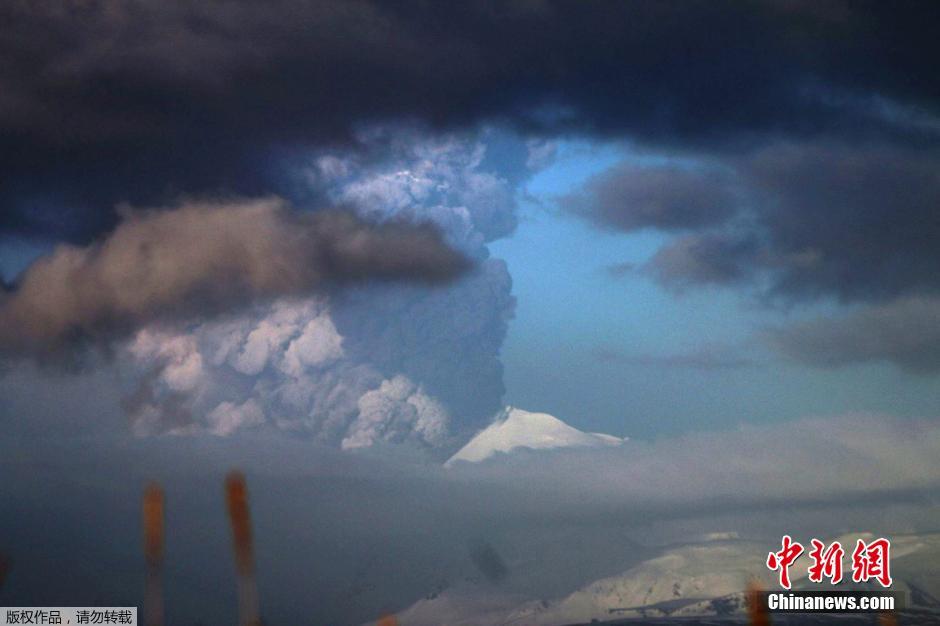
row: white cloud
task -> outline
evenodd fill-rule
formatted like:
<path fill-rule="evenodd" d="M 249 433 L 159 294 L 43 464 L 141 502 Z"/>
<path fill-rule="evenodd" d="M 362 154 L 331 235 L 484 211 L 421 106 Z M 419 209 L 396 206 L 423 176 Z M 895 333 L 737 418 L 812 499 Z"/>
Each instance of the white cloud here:
<path fill-rule="evenodd" d="M 308 322 L 300 336 L 290 342 L 284 356 L 281 369 L 292 376 L 300 376 L 306 368 L 321 366 L 343 357 L 342 338 L 338 333 L 331 319 L 327 316 L 318 316 Z"/>
<path fill-rule="evenodd" d="M 341 443 L 343 450 L 370 446 L 379 441 L 401 441 L 415 434 L 424 442 L 434 445 L 443 444 L 447 437 L 449 416 L 440 403 L 428 396 L 406 377 L 400 375 L 388 380 L 384 380 L 379 387 L 364 394 L 358 401 L 358 416 L 349 428 L 348 433 Z"/>
<path fill-rule="evenodd" d="M 203 360 L 193 337 L 150 329 L 145 329 L 137 333 L 127 349 L 137 360 L 160 363 L 160 378 L 170 390 L 180 392 L 192 390 L 200 383 L 204 375 Z"/>
<path fill-rule="evenodd" d="M 250 399 L 239 405 L 228 402 L 222 402 L 207 416 L 208 430 L 214 434 L 219 435 L 229 435 L 242 428 L 249 428 L 262 425 L 265 421 L 264 412 L 255 400 Z"/>

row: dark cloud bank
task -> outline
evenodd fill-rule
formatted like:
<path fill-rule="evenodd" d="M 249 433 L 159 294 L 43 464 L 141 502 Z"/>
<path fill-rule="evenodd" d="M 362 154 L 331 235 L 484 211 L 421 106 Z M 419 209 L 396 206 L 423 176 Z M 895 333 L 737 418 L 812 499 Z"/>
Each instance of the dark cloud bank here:
<path fill-rule="evenodd" d="M 370 124 L 410 123 L 433 133 L 497 124 L 534 137 L 580 134 L 607 140 L 625 139 L 666 161 L 651 165 L 622 164 L 592 180 L 567 206 L 604 228 L 628 232 L 649 227 L 671 234 L 671 239 L 644 267 L 656 279 L 679 290 L 707 284 L 756 288 L 761 296 L 792 304 L 820 300 L 878 309 L 861 312 L 840 329 L 822 319 L 768 333 L 774 345 L 794 357 L 825 366 L 886 359 L 918 372 L 937 371 L 932 320 L 940 287 L 939 85 L 932 62 L 940 53 L 932 24 L 940 17 L 937 3 L 828 2 L 555 2 L 534 0 L 462 4 L 427 2 L 225 2 L 14 2 L 0 6 L 0 153 L 0 236 L 92 247 L 62 249 L 33 266 L 3 298 L 3 343 L 27 349 L 147 319 L 155 311 L 182 309 L 203 298 L 222 309 L 243 296 L 311 292 L 325 270 L 341 281 L 352 274 L 429 278 L 429 272 L 447 276 L 455 257 L 435 244 L 429 230 L 374 235 L 371 260 L 348 259 L 342 232 L 325 232 L 317 246 L 338 251 L 333 261 L 280 250 L 270 258 L 301 262 L 273 282 L 258 278 L 248 258 L 222 249 L 204 273 L 187 268 L 185 281 L 155 296 L 140 295 L 158 274 L 144 251 L 119 259 L 108 251 L 128 235 L 118 205 L 178 207 L 182 194 L 296 197 L 299 193 L 287 162 L 326 149 L 353 154 L 362 168 L 388 158 L 394 149 L 367 138 Z M 105 269 L 113 262 L 131 265 L 128 276 L 114 277 Z M 515 224 L 511 209 L 502 212 L 501 235 Z M 91 305 L 78 292 L 112 294 Z M 348 166 L 337 160 L 320 173 L 331 176 Z M 332 202 L 322 184 L 304 192 Z M 126 293 L 114 292 L 115 280 L 134 284 Z M 233 292 L 213 287 L 235 276 Z M 318 216 L 316 230 L 338 217 Z M 474 225 L 487 242 L 485 225 Z"/>
<path fill-rule="evenodd" d="M 625 230 L 650 227 L 679 234 L 647 267 L 663 283 L 683 288 L 699 284 L 742 285 L 757 279 L 772 297 L 874 302 L 936 293 L 938 286 L 938 109 L 940 89 L 931 60 L 940 56 L 934 29 L 940 9 L 936 3 L 827 2 L 555 2 L 534 0 L 482 3 L 274 2 L 38 2 L 16 0 L 1 7 L 0 58 L 0 165 L 5 173 L 0 195 L 0 235 L 86 244 L 118 225 L 117 205 L 172 206 L 181 193 L 264 195 L 295 190 L 279 165 L 310 148 L 346 145 L 369 153 L 359 133 L 364 124 L 407 120 L 439 131 L 500 122 L 528 135 L 583 133 L 605 138 L 628 138 L 652 150 L 697 161 L 699 166 L 620 167 L 599 177 L 572 206 L 604 227 Z"/>
<path fill-rule="evenodd" d="M 14 292 L 0 299 L 0 349 L 16 352 L 51 352 L 73 341 L 113 339 L 118 334 L 157 319 L 245 308 L 257 301 L 326 290 L 339 285 L 370 280 L 407 279 L 437 284 L 454 278 L 466 269 L 469 261 L 446 245 L 436 228 L 392 223 L 370 225 L 350 213 L 331 211 L 297 213 L 277 199 L 220 203 L 188 203 L 172 210 L 126 211 L 123 222 L 106 238 L 86 248 L 65 244 L 24 271 Z"/>
<path fill-rule="evenodd" d="M 731 148 L 770 136 L 804 137 L 824 133 L 858 136 L 901 135 L 916 142 L 925 121 L 893 103 L 931 114 L 940 95 L 930 62 L 939 52 L 932 27 L 940 10 L 934 3 L 813 2 L 554 2 L 534 0 L 461 4 L 415 1 L 399 3 L 279 1 L 262 5 L 241 0 L 223 3 L 141 0 L 134 2 L 34 2 L 15 0 L 0 7 L 4 30 L 0 38 L 0 165 L 4 172 L 0 228 L 5 233 L 85 241 L 116 223 L 115 204 L 162 205 L 181 192 L 268 193 L 277 178 L 276 158 L 313 145 L 350 141 L 360 123 L 394 119 L 420 120 L 436 128 L 466 126 L 483 120 L 502 121 L 531 133 L 583 132 L 627 136 L 657 145 Z"/>
<path fill-rule="evenodd" d="M 847 316 L 801 322 L 766 334 L 771 344 L 791 356 L 814 365 L 833 366 L 870 361 L 890 361 L 910 371 L 929 373 L 940 368 L 940 352 L 936 338 L 940 305 L 940 151 L 897 141 L 851 143 L 847 140 L 777 141 L 736 155 L 721 155 L 719 169 L 711 156 L 699 165 L 621 165 L 591 179 L 584 191 L 563 200 L 566 208 L 587 217 L 602 228 L 628 232 L 649 228 L 675 234 L 644 266 L 639 268 L 667 287 L 680 291 L 697 286 L 746 287 L 766 301 L 788 305 L 823 300 L 862 309 Z"/>
<path fill-rule="evenodd" d="M 716 220 L 707 226 L 728 226 L 722 230 L 701 230 L 678 242 L 652 262 L 664 280 L 729 283 L 745 280 L 763 271 L 772 273 L 771 294 L 800 299 L 832 295 L 843 301 L 878 301 L 917 291 L 936 291 L 940 286 L 938 273 L 940 226 L 936 208 L 940 202 L 940 159 L 935 151 L 882 143 L 857 146 L 844 143 L 810 142 L 776 144 L 747 154 L 732 161 L 739 182 L 749 195 L 745 223 L 735 224 L 729 215 L 710 213 Z M 672 219 L 695 230 L 696 206 L 688 203 L 674 208 Z M 696 191 L 699 198 L 723 191 L 727 183 L 715 176 Z M 632 211 L 633 201 L 622 197 L 621 210 Z"/>

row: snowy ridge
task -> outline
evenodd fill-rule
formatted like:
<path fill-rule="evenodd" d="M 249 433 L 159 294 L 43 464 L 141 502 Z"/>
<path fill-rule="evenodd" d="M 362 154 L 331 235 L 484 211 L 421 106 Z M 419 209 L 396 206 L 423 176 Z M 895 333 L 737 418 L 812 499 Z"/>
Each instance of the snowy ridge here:
<path fill-rule="evenodd" d="M 397 615 L 402 626 L 510 626 L 558 626 L 628 618 L 640 619 L 721 616 L 744 612 L 745 587 L 752 580 L 765 589 L 776 588 L 776 575 L 765 567 L 767 543 L 736 540 L 715 540 L 672 548 L 617 575 L 594 581 L 563 597 L 552 600 L 530 599 L 522 602 L 491 587 L 456 587 L 420 601 Z M 940 553 L 940 534 L 893 536 L 892 541 L 893 590 L 909 593 L 911 607 L 940 613 L 940 571 L 936 566 Z M 804 555 L 791 572 L 794 588 L 828 588 L 808 583 L 806 577 Z M 845 545 L 852 545 L 857 538 L 872 539 L 872 533 L 852 533 L 837 538 Z M 854 584 L 844 584 L 841 589 L 854 588 Z"/>
<path fill-rule="evenodd" d="M 561 420 L 549 414 L 530 412 L 512 407 L 508 407 L 499 414 L 494 422 L 479 433 L 444 464 L 448 468 L 458 461 L 473 462 L 480 462 L 498 453 L 507 453 L 516 448 L 547 449 L 573 447 L 608 447 L 622 444 L 624 439 L 605 434 L 584 432 L 570 426 Z"/>
<path fill-rule="evenodd" d="M 516 608 L 509 614 L 507 622 L 553 625 L 575 623 L 587 623 L 594 619 L 611 619 L 617 617 L 649 617 L 666 615 L 673 611 L 713 598 L 729 595 L 741 590 L 750 578 L 763 578 L 766 585 L 771 579 L 762 566 L 760 546 L 743 542 L 719 542 L 678 548 L 643 563 L 619 575 L 596 581 L 562 599 L 551 602 L 531 602 Z"/>

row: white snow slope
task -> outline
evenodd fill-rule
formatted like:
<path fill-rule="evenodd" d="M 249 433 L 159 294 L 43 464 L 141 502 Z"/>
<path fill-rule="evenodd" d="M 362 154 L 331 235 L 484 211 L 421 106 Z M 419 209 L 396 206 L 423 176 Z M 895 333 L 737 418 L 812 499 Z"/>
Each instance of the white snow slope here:
<path fill-rule="evenodd" d="M 449 467 L 458 461 L 480 462 L 498 453 L 506 453 L 517 448 L 544 449 L 571 447 L 592 447 L 615 446 L 622 444 L 624 439 L 605 434 L 584 432 L 570 426 L 561 420 L 548 414 L 530 412 L 508 406 L 492 424 L 479 433 L 444 464 Z"/>
<path fill-rule="evenodd" d="M 776 588 L 776 577 L 764 564 L 768 550 L 767 544 L 730 540 L 707 542 L 673 548 L 618 575 L 595 581 L 562 598 L 520 602 L 491 588 L 459 586 L 416 603 L 398 615 L 401 626 L 535 626 L 557 626 L 623 618 L 646 618 L 720 615 L 726 611 L 743 612 L 744 590 L 750 579 L 767 589 Z M 892 555 L 893 590 L 908 591 L 911 605 L 940 610 L 940 565 L 940 534 L 892 536 Z M 795 588 L 827 588 L 806 581 L 806 557 L 802 556 L 790 573 Z M 844 545 L 852 545 L 857 537 L 874 538 L 869 532 L 838 537 Z M 842 589 L 852 587 L 843 583 Z"/>

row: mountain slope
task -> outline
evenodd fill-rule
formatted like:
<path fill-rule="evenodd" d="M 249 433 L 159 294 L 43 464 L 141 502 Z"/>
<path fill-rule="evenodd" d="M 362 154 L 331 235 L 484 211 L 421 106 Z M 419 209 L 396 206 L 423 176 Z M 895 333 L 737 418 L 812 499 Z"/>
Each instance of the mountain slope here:
<path fill-rule="evenodd" d="M 769 545 L 752 541 L 717 540 L 672 548 L 619 574 L 595 581 L 563 597 L 553 600 L 532 599 L 519 603 L 495 589 L 458 587 L 421 601 L 398 615 L 402 626 L 426 626 L 445 624 L 452 626 L 505 626 L 510 625 L 555 626 L 590 623 L 594 620 L 673 618 L 719 616 L 743 612 L 747 581 L 755 581 L 765 589 L 777 589 L 776 575 L 764 566 Z M 909 594 L 911 606 L 919 610 L 940 612 L 940 565 L 940 534 L 892 536 L 893 589 Z M 801 557 L 791 571 L 794 588 L 826 589 L 831 587 L 809 583 L 806 577 L 806 557 Z M 842 545 L 852 545 L 858 537 L 873 538 L 869 532 L 839 536 Z M 874 586 L 842 583 L 840 589 Z"/>
<path fill-rule="evenodd" d="M 530 412 L 508 406 L 493 423 L 477 435 L 446 462 L 445 466 L 451 466 L 458 461 L 473 462 L 480 462 L 498 453 L 506 453 L 517 448 L 544 449 L 571 447 L 600 447 L 620 445 L 624 440 L 610 435 L 584 432 L 570 426 L 561 420 L 548 414 Z"/>
<path fill-rule="evenodd" d="M 744 542 L 716 542 L 678 548 L 643 563 L 619 575 L 596 581 L 562 599 L 550 602 L 530 602 L 517 608 L 509 614 L 507 622 L 551 625 L 589 622 L 593 619 L 610 619 L 618 617 L 651 617 L 665 614 L 702 600 L 728 595 L 742 589 L 750 578 L 759 577 L 769 584 L 770 577 L 760 558 L 762 546 Z"/>

